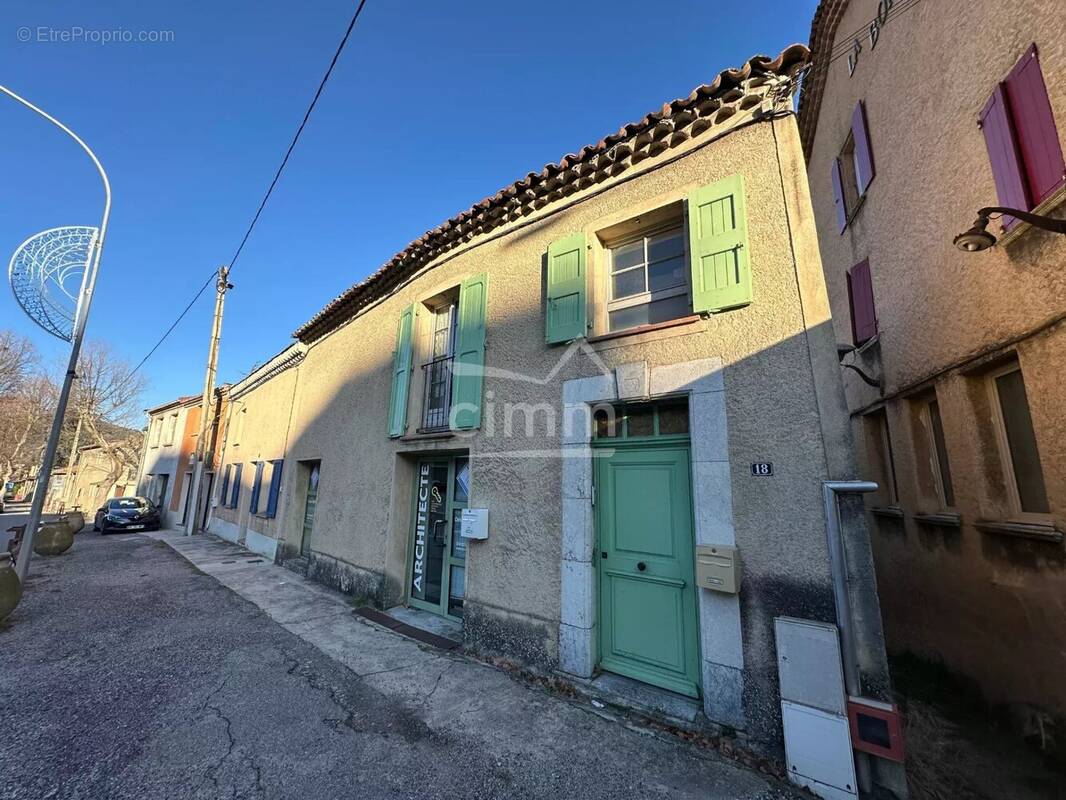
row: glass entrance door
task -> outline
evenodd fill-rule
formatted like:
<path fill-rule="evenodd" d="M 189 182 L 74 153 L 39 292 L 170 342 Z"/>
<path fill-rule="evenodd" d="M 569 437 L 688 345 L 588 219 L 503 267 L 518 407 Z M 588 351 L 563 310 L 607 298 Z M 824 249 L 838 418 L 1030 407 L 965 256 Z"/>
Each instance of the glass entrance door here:
<path fill-rule="evenodd" d="M 301 556 L 306 558 L 310 556 L 311 548 L 311 539 L 315 514 L 320 476 L 320 466 L 318 462 L 314 462 L 310 466 L 308 477 L 308 484 L 306 492 L 305 507 L 302 530 L 301 545 Z"/>
<path fill-rule="evenodd" d="M 429 459 L 420 461 L 417 467 L 409 594 L 409 601 L 412 606 L 455 618 L 461 618 L 465 588 L 465 562 L 466 542 L 459 534 L 462 510 L 468 506 L 470 479 L 469 459 L 465 457 L 444 459 Z"/>

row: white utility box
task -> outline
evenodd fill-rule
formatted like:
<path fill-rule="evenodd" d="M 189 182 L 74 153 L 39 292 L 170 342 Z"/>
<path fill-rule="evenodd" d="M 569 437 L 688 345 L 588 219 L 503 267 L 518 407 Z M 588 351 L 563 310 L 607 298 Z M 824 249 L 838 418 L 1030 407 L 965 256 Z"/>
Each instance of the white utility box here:
<path fill-rule="evenodd" d="M 845 704 L 845 690 L 837 626 L 832 624 L 779 616 L 775 621 L 775 626 L 781 699 L 812 707 L 840 716 L 847 716 Z"/>
<path fill-rule="evenodd" d="M 488 539 L 488 509 L 478 508 L 461 509 L 460 530 L 461 537 L 468 539 L 481 540 Z"/>
<path fill-rule="evenodd" d="M 787 701 L 781 701 L 788 774 L 793 783 L 807 788 L 824 800 L 854 800 L 858 795 L 848 718 Z"/>

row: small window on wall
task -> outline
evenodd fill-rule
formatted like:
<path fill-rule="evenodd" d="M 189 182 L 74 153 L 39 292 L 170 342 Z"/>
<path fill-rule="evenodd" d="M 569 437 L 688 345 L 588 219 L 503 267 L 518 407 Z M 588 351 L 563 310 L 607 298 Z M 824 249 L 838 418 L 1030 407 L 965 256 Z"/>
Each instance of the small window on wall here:
<path fill-rule="evenodd" d="M 1023 375 L 1017 361 L 990 374 L 988 381 L 992 410 L 1008 497 L 1013 513 L 1017 516 L 1038 515 L 1043 517 L 1049 514 L 1050 510 L 1040 458 Z"/>
<path fill-rule="evenodd" d="M 877 505 L 895 507 L 899 505 L 899 499 L 891 438 L 887 415 L 883 408 L 863 416 L 863 421 L 868 464 L 879 487 L 874 499 Z"/>
<path fill-rule="evenodd" d="M 852 114 L 851 125 L 838 156 L 831 162 L 831 177 L 839 231 L 843 232 L 856 214 L 875 175 L 874 164 L 864 102 L 859 101 Z"/>
<path fill-rule="evenodd" d="M 233 433 L 231 439 L 230 444 L 238 447 L 242 438 L 246 419 L 247 409 L 243 408 L 236 413 L 234 421 Z"/>
<path fill-rule="evenodd" d="M 608 331 L 616 331 L 676 319 L 691 314 L 684 227 L 679 220 L 663 228 L 643 232 L 632 238 L 611 243 L 609 247 Z"/>
<path fill-rule="evenodd" d="M 178 417 L 177 412 L 168 416 L 166 422 L 165 433 L 163 439 L 163 443 L 166 447 L 174 444 Z"/>
<path fill-rule="evenodd" d="M 938 502 L 941 509 L 950 509 L 955 507 L 955 499 L 947 449 L 939 403 L 936 396 L 919 400 L 918 414 L 924 437 L 924 449 Z"/>

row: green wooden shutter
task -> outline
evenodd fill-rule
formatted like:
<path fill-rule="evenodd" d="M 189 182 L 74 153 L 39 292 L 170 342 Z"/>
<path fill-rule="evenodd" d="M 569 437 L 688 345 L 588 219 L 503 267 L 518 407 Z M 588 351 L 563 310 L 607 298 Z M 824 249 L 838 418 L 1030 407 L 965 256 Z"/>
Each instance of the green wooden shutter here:
<path fill-rule="evenodd" d="M 549 344 L 568 341 L 587 335 L 587 304 L 586 243 L 584 234 L 577 234 L 552 243 L 548 248 L 546 307 L 546 339 Z"/>
<path fill-rule="evenodd" d="M 689 196 L 688 203 L 690 238 L 690 263 L 693 298 L 693 311 L 698 312 L 712 312 L 746 305 L 752 301 L 750 258 L 747 236 L 746 207 L 742 177 L 738 174 L 697 190 Z"/>
<path fill-rule="evenodd" d="M 406 421 L 412 361 L 412 345 L 414 324 L 416 313 L 415 305 L 413 304 L 402 312 L 398 325 L 396 349 L 394 355 L 393 378 L 389 411 L 389 437 L 401 437 L 406 432 Z"/>
<path fill-rule="evenodd" d="M 487 274 L 483 273 L 468 279 L 461 284 L 458 309 L 455 353 L 453 361 L 452 394 L 450 428 L 460 430 L 480 427 L 486 329 Z"/>

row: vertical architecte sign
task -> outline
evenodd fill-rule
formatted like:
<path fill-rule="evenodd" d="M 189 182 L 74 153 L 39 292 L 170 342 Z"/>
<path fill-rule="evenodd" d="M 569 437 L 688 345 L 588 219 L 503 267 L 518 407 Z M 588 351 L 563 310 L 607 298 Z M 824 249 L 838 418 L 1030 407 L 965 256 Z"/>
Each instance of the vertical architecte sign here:
<path fill-rule="evenodd" d="M 416 512 L 414 555 L 412 571 L 412 596 L 420 600 L 425 598 L 425 573 L 426 533 L 428 522 L 428 506 L 430 473 L 431 465 L 427 463 L 421 463 L 419 473 L 418 498 Z"/>

